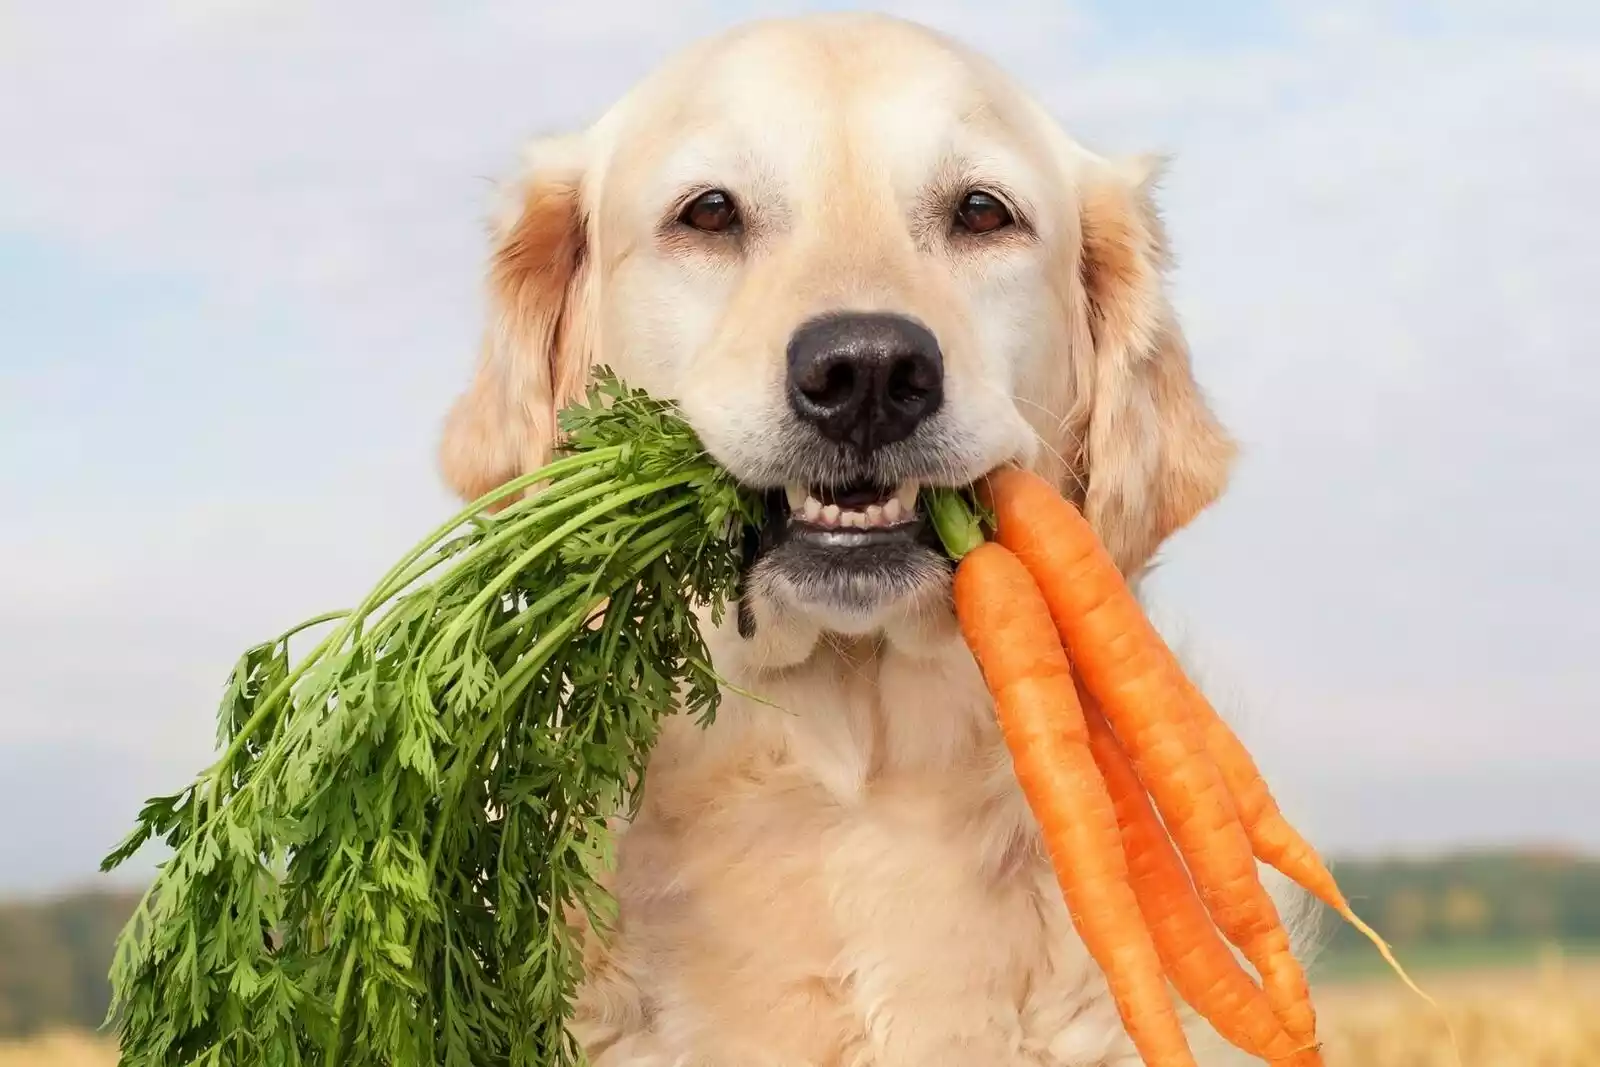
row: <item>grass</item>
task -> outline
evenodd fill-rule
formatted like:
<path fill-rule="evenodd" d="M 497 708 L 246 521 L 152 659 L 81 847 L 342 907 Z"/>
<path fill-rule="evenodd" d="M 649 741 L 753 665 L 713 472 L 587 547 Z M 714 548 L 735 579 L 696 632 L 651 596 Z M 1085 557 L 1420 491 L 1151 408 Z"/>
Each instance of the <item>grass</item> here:
<path fill-rule="evenodd" d="M 1415 976 L 1444 1005 L 1461 1046 L 1461 1067 L 1597 1067 L 1600 1063 L 1600 960 L 1548 952 L 1533 965 L 1486 962 L 1469 967 L 1441 970 L 1419 963 Z M 1455 1067 L 1456 1062 L 1438 1015 L 1392 978 L 1321 978 L 1315 994 L 1326 1042 L 1326 1067 Z M 0 1067 L 115 1067 L 116 1057 L 110 1042 L 86 1035 L 62 1033 L 24 1043 L 0 1044 Z"/>
<path fill-rule="evenodd" d="M 1552 950 L 1548 942 L 1533 940 L 1466 940 L 1449 943 L 1396 946 L 1396 950 L 1403 965 L 1413 975 L 1524 968 L 1534 968 Z M 1347 982 L 1386 976 L 1392 973 L 1382 959 L 1367 943 L 1362 942 L 1351 948 L 1323 953 L 1318 957 L 1312 977 L 1322 983 Z M 1565 956 L 1575 961 L 1600 960 L 1600 942 L 1569 941 L 1559 948 Z"/>

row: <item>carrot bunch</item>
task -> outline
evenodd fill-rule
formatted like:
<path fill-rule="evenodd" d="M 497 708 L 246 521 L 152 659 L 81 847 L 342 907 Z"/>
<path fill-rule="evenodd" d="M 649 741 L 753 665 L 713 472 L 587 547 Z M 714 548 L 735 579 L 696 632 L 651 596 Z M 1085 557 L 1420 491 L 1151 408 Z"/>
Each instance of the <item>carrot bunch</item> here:
<path fill-rule="evenodd" d="M 1309 985 L 1275 905 L 1259 875 L 1258 860 L 1274 866 L 1359 928 L 1405 978 L 1385 943 L 1354 913 L 1318 853 L 1285 819 L 1246 748 L 1193 684 L 1147 617 L 1111 557 L 1081 513 L 1046 481 L 1020 469 L 993 473 L 981 489 L 992 512 L 993 539 L 982 543 L 970 527 L 957 553 L 954 596 L 959 625 L 995 700 L 997 717 L 1024 795 L 1033 810 L 1077 931 L 1104 971 L 1124 1025 L 1145 1063 L 1157 1067 L 1194 1064 L 1167 983 L 1227 1041 L 1267 1063 L 1307 1067 L 1321 1063 Z M 1230 944 L 1250 963 L 1254 976 L 1240 963 Z"/>

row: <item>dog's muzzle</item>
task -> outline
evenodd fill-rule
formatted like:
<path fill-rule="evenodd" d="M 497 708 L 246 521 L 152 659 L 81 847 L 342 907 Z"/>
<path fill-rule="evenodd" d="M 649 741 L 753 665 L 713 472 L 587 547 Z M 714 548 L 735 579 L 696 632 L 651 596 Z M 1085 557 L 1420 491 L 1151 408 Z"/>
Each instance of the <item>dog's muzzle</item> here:
<path fill-rule="evenodd" d="M 944 401 L 943 359 L 937 340 L 925 326 L 909 317 L 880 313 L 836 313 L 809 320 L 796 330 L 787 349 L 787 401 L 800 431 L 785 465 L 802 476 L 767 494 L 767 522 L 746 539 L 747 589 L 764 589 L 793 604 L 855 614 L 870 612 L 947 573 L 947 562 L 919 503 L 921 480 L 905 476 L 907 467 L 937 469 L 937 450 L 924 440 Z M 741 627 L 748 628 L 754 616 L 741 610 Z"/>

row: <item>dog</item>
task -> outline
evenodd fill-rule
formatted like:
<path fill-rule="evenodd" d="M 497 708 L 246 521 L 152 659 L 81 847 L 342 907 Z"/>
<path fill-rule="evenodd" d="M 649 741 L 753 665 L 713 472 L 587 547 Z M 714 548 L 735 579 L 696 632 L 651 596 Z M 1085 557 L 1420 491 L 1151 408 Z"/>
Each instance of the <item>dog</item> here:
<path fill-rule="evenodd" d="M 853 14 L 756 21 L 694 44 L 663 63 L 585 131 L 537 141 L 492 228 L 488 326 L 474 378 L 445 418 L 440 463 L 449 485 L 469 500 L 548 460 L 558 407 L 582 395 L 595 365 L 678 405 L 714 459 L 774 505 L 751 556 L 738 611 L 707 632 L 718 671 L 758 700 L 729 691 L 711 727 L 671 716 L 652 755 L 635 818 L 618 829 L 615 929 L 587 940 L 575 1031 L 595 1067 L 1023 1067 L 1119 1067 L 1139 1063 L 1099 970 L 1077 938 L 1001 741 L 981 677 L 954 624 L 948 562 L 916 506 L 919 487 L 967 485 L 1003 463 L 1022 463 L 1051 479 L 1081 507 L 1125 574 L 1137 581 L 1162 543 L 1223 493 L 1236 450 L 1199 388 L 1166 287 L 1169 248 L 1153 198 L 1158 159 L 1107 160 L 1077 144 L 993 62 L 933 30 L 885 16 Z M 1204 1064 L 1244 1063 L 1197 1022 L 1192 1043 Z"/>

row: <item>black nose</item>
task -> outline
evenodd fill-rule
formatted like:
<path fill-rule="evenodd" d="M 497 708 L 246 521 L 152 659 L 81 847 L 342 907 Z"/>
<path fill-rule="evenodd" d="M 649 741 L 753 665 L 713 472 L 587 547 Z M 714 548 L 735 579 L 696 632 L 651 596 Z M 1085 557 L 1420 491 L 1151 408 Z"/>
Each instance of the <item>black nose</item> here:
<path fill-rule="evenodd" d="M 920 422 L 936 412 L 943 400 L 943 364 L 937 340 L 925 326 L 903 315 L 872 313 L 836 313 L 809 320 L 794 333 L 787 350 L 788 398 L 795 413 L 815 426 L 828 439 L 864 453 L 908 437 Z"/>

